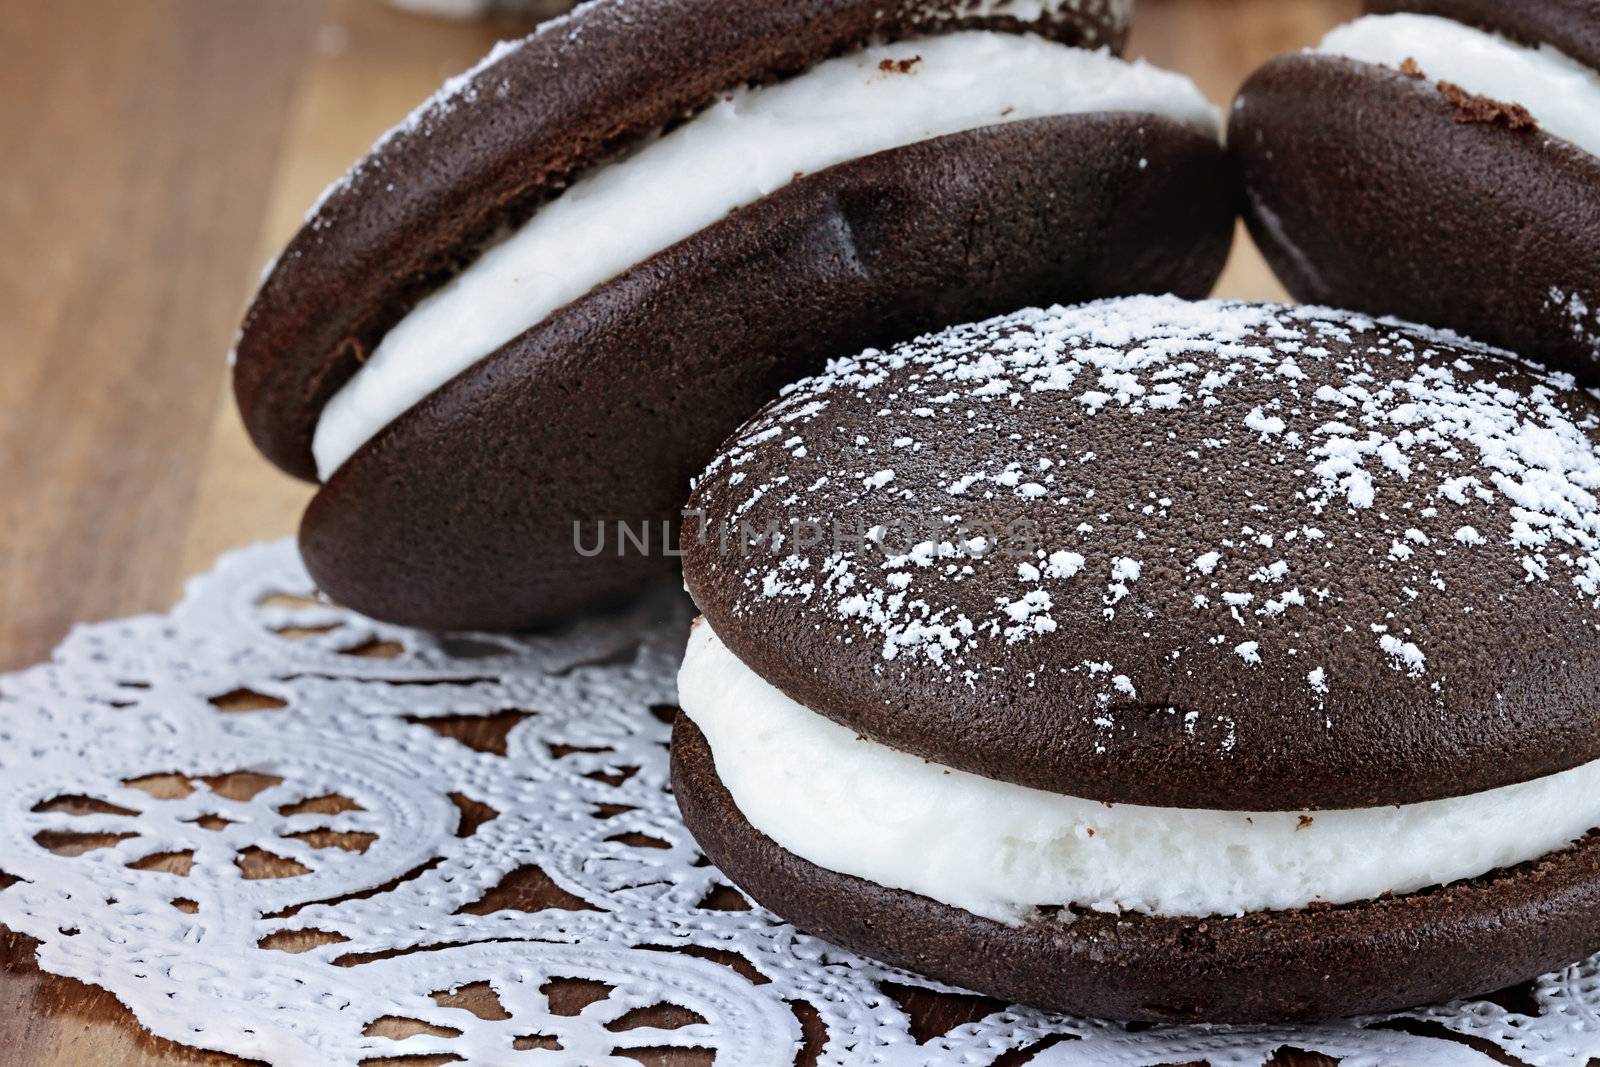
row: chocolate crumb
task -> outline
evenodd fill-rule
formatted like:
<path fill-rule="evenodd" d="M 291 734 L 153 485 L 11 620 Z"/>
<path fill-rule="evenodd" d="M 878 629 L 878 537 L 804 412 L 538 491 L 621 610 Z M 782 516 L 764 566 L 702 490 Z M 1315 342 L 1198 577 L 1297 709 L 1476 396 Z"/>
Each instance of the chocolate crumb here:
<path fill-rule="evenodd" d="M 917 55 L 909 58 L 897 60 L 891 59 L 883 59 L 878 66 L 879 70 L 886 73 L 909 73 L 915 65 L 921 61 L 921 56 Z"/>
<path fill-rule="evenodd" d="M 1498 124 L 1513 130 L 1533 129 L 1537 124 L 1531 114 L 1521 105 L 1504 103 L 1470 93 L 1458 85 L 1440 80 L 1437 88 L 1456 109 L 1455 121 L 1462 124 L 1471 123 Z"/>
<path fill-rule="evenodd" d="M 1296 832 L 1305 829 L 1313 824 L 1313 817 L 1303 814 L 1299 816 L 1296 828 Z"/>
<path fill-rule="evenodd" d="M 1420 79 L 1424 77 L 1423 71 L 1413 57 L 1408 57 L 1400 64 L 1399 71 L 1410 78 Z"/>

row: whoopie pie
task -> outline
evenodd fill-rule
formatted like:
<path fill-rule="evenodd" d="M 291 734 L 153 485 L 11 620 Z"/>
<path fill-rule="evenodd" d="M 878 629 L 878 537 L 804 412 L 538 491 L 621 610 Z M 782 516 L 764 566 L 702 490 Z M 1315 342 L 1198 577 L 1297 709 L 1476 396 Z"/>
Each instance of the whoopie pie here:
<path fill-rule="evenodd" d="M 258 446 L 285 471 L 323 483 L 302 521 L 301 548 L 312 574 L 331 597 L 379 618 L 428 627 L 523 628 L 622 596 L 676 565 L 666 545 L 688 481 L 725 436 L 787 382 L 842 355 L 1025 303 L 1161 290 L 1202 296 L 1222 268 L 1235 205 L 1213 110 L 1186 78 L 1118 58 L 1130 5 L 1113 0 L 996 4 L 949 0 L 597 0 L 494 52 L 392 131 L 323 198 L 268 274 L 243 323 L 233 382 L 246 425 Z"/>
<path fill-rule="evenodd" d="M 712 860 L 754 898 L 793 923 L 857 951 L 984 993 L 1066 1012 L 1141 1020 L 1266 1021 L 1369 1012 L 1495 990 L 1600 949 L 1600 537 L 1600 402 L 1566 376 L 1450 333 L 1323 308 L 1134 297 L 1011 314 L 841 360 L 790 388 L 731 437 L 697 482 L 684 535 L 686 584 L 702 612 L 682 666 L 672 774 L 684 820 Z"/>
<path fill-rule="evenodd" d="M 1600 4 L 1593 0 L 1368 0 L 1369 15 L 1331 31 L 1314 50 L 1271 60 L 1247 81 L 1234 103 L 1228 140 L 1246 185 L 1248 228 L 1278 276 L 1296 298 L 1400 316 L 1452 328 L 1600 383 Z"/>

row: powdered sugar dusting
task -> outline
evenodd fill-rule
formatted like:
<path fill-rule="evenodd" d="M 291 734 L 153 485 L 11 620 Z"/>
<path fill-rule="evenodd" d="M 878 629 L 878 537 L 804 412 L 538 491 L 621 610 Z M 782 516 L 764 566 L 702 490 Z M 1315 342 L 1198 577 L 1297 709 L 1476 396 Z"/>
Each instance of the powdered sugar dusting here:
<path fill-rule="evenodd" d="M 1586 300 L 1583 294 L 1575 290 L 1570 291 L 1553 285 L 1548 292 L 1549 304 L 1568 319 L 1572 336 L 1581 344 L 1586 345 L 1596 358 L 1600 360 L 1600 298 Z"/>
<path fill-rule="evenodd" d="M 1438 693 L 1450 678 L 1450 659 L 1430 653 L 1430 627 L 1468 625 L 1482 595 L 1504 604 L 1526 586 L 1565 602 L 1589 630 L 1600 628 L 1600 462 L 1595 449 L 1600 407 L 1566 378 L 1448 333 L 1326 309 L 1138 297 L 1070 308 L 1032 309 L 832 363 L 824 373 L 789 388 L 711 463 L 695 495 L 711 519 L 750 512 L 767 523 L 866 513 L 881 535 L 891 517 L 922 519 L 930 533 L 908 548 L 826 543 L 808 552 L 756 537 L 765 549 L 733 561 L 744 589 L 733 610 L 757 615 L 797 593 L 771 576 L 806 572 L 805 612 L 842 623 L 840 641 L 873 641 L 885 664 L 924 661 L 967 688 L 1021 669 L 1029 686 L 1043 682 L 1034 663 L 1102 628 L 1136 643 L 1145 676 L 1123 661 L 1054 668 L 1094 678 L 1106 703 L 1154 689 L 1153 656 L 1172 671 L 1197 670 L 1196 656 L 1224 655 L 1256 672 L 1289 678 L 1318 703 L 1357 664 Z M 776 429 L 839 477 L 816 492 L 796 493 L 788 510 L 755 507 L 784 478 L 811 479 L 770 457 Z M 1034 540 L 1008 554 L 1006 529 L 974 536 L 973 527 L 1002 519 L 1033 522 Z M 839 441 L 847 411 L 868 412 L 889 436 Z M 898 457 L 893 479 L 877 486 L 891 439 Z M 1100 466 L 1131 461 L 1140 475 L 1110 477 Z M 1170 653 L 1153 647 L 1157 634 L 1172 634 Z M 1478 584 L 1472 595 L 1453 587 L 1464 575 Z M 751 474 L 735 488 L 730 471 Z"/>

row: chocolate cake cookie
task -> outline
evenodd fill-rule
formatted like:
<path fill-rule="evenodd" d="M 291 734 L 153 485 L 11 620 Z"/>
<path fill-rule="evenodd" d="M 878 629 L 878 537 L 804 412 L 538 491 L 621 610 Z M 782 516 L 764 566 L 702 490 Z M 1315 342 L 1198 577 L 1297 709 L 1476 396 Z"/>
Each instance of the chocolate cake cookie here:
<path fill-rule="evenodd" d="M 1600 949 L 1600 877 L 1593 829 L 1600 826 L 1600 508 L 1600 402 L 1566 376 L 1456 335 L 1331 309 L 1136 297 L 1009 315 L 840 361 L 789 389 L 730 439 L 695 486 L 684 538 L 686 584 L 702 611 L 682 667 L 673 772 L 684 818 L 713 861 L 778 914 L 851 948 L 979 991 L 1065 1011 L 1152 1020 L 1264 1021 L 1374 1011 L 1492 990 Z"/>
<path fill-rule="evenodd" d="M 1228 140 L 1247 190 L 1246 218 L 1252 234 L 1281 281 L 1297 298 L 1401 316 L 1463 331 L 1600 383 L 1600 162 L 1600 5 L 1593 0 L 1535 0 L 1515 4 L 1468 0 L 1375 0 L 1372 14 L 1330 32 L 1316 49 L 1270 61 L 1248 80 L 1234 103 Z"/>
<path fill-rule="evenodd" d="M 431 627 L 521 628 L 621 596 L 675 565 L 666 549 L 685 486 L 723 437 L 785 383 L 837 356 L 1025 303 L 1163 290 L 1203 295 L 1227 255 L 1234 199 L 1213 111 L 1187 79 L 1113 57 L 1128 27 L 1126 2 L 1062 0 L 1046 3 L 598 0 L 489 56 L 387 136 L 321 201 L 270 272 L 244 321 L 235 368 L 235 392 L 253 440 L 286 471 L 324 483 L 301 525 L 302 554 L 321 587 L 338 600 L 383 619 Z"/>

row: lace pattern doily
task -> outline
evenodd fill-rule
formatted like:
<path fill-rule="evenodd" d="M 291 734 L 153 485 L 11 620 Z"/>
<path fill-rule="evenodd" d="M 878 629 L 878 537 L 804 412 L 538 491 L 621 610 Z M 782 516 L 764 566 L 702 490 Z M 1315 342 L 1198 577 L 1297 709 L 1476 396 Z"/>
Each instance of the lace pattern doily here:
<path fill-rule="evenodd" d="M 1600 1058 L 1600 956 L 1486 1000 L 1308 1027 L 1134 1027 L 995 1006 L 925 979 L 845 953 L 754 908 L 705 861 L 680 823 L 666 781 L 675 671 L 691 611 L 680 593 L 664 592 L 628 611 L 536 636 L 430 635 L 377 623 L 316 601 L 291 543 L 275 542 L 227 554 L 170 613 L 78 627 L 46 663 L 0 679 L 0 923 L 38 940 L 41 969 L 107 988 L 154 1034 L 187 1045 L 283 1064 L 350 1064 L 381 1057 L 451 1054 L 470 1064 L 638 1065 L 646 1050 L 692 1049 L 720 1067 L 794 1063 L 1137 1067 L 1205 1061 L 1216 1067 L 1261 1067 L 1283 1046 L 1324 1053 L 1352 1067 L 1558 1067 Z M 967 1004 L 970 1021 L 938 1034 L 902 1007 L 911 989 Z M 531 892 L 561 905 L 528 912 L 515 905 Z"/>

